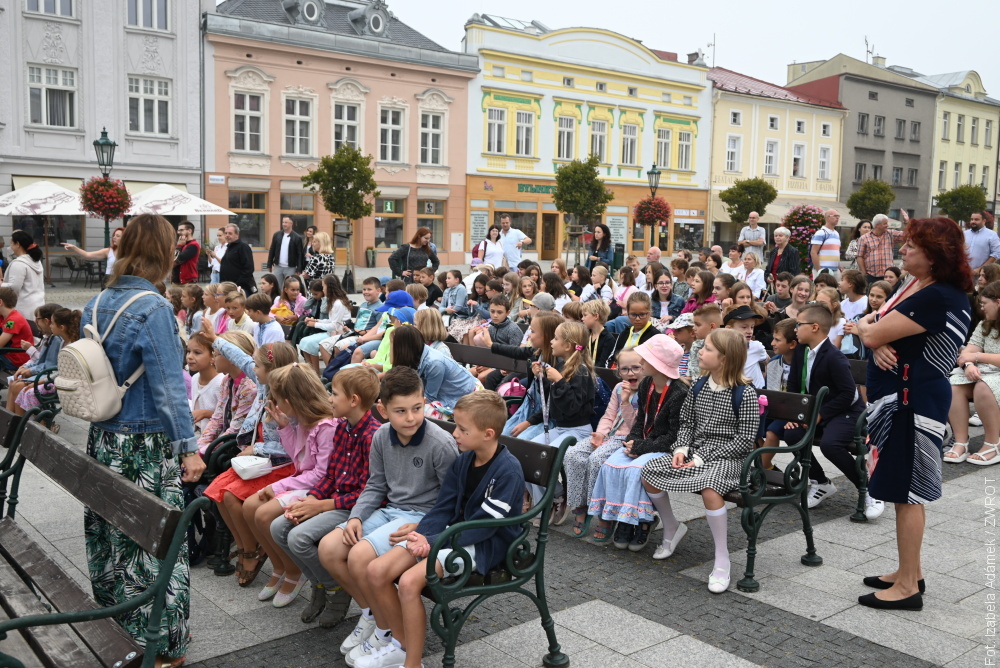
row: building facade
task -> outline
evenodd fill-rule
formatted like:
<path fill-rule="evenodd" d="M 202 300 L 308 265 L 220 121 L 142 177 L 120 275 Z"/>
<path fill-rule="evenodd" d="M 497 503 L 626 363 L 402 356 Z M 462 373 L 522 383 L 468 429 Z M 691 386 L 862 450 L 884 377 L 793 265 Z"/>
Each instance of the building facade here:
<path fill-rule="evenodd" d="M 566 244 L 566 222 L 552 201 L 556 169 L 573 160 L 598 155 L 600 176 L 615 196 L 603 217 L 616 243 L 624 244 L 628 252 L 643 251 L 649 244 L 650 230 L 632 226 L 632 207 L 650 193 L 646 173 L 655 162 L 662 173 L 658 193 L 675 209 L 672 224 L 664 228 L 663 248 L 701 246 L 704 238 L 711 135 L 711 100 L 706 66 L 678 62 L 675 54 L 652 51 L 633 39 L 596 27 L 551 30 L 541 24 L 475 14 L 465 26 L 464 51 L 478 59 L 480 71 L 469 88 L 467 193 L 470 246 L 484 238 L 488 227 L 504 212 L 535 242 L 530 247 L 542 260 L 560 256 Z"/>
<path fill-rule="evenodd" d="M 931 168 L 935 144 L 933 136 L 937 90 L 933 87 L 878 66 L 840 54 L 828 60 L 788 65 L 788 88 L 801 93 L 838 102 L 849 110 L 844 131 L 843 158 L 840 173 L 840 196 L 845 201 L 866 179 L 877 179 L 891 184 L 897 196 L 890 209 L 890 217 L 897 218 L 902 208 L 912 216 L 928 216 L 932 179 Z"/>
<path fill-rule="evenodd" d="M 39 180 L 49 180 L 77 192 L 83 180 L 100 175 L 93 143 L 105 128 L 117 145 L 111 178 L 122 179 L 133 194 L 160 182 L 201 195 L 201 120 L 199 91 L 199 4 L 158 0 L 115 0 L 111 2 L 88 2 L 81 0 L 13 0 L 0 11 L 0 61 L 5 63 L 6 76 L 0 78 L 0 195 Z M 104 247 L 104 221 L 82 216 L 49 217 L 48 251 L 54 256 L 65 253 L 60 244 L 68 241 L 91 251 Z M 43 248 L 46 241 L 42 222 L 29 217 L 0 217 L 0 234 L 9 234 L 12 229 L 26 229 Z"/>
<path fill-rule="evenodd" d="M 712 68 L 708 74 L 713 86 L 712 190 L 709 211 L 714 227 L 711 241 L 727 246 L 737 240 L 741 226 L 731 222 L 720 194 L 739 180 L 762 178 L 778 191 L 778 198 L 761 213 L 761 223 L 769 232 L 778 225 L 791 205 L 814 204 L 824 208 L 836 208 L 841 211 L 843 226 L 852 223 L 839 196 L 844 126 L 847 110 L 838 102 L 819 99 L 723 68 Z"/>
<path fill-rule="evenodd" d="M 353 244 L 355 262 L 361 264 L 371 248 L 379 266 L 385 266 L 390 252 L 409 241 L 419 227 L 430 227 L 442 264 L 464 262 L 467 88 L 477 69 L 477 58 L 440 47 L 396 18 L 380 0 L 368 2 L 305 0 L 298 2 L 229 1 L 214 7 L 205 14 L 206 146 L 213 147 L 206 159 L 206 198 L 236 213 L 232 218 L 263 263 L 271 237 L 285 215 L 291 217 L 299 231 L 311 225 L 335 237 L 339 262 L 345 261 L 347 243 Z M 324 209 L 321 198 L 304 188 L 301 177 L 345 143 L 371 156 L 380 193 L 373 216 L 349 225 Z M 230 221 L 221 217 L 211 223 L 218 227 Z"/>

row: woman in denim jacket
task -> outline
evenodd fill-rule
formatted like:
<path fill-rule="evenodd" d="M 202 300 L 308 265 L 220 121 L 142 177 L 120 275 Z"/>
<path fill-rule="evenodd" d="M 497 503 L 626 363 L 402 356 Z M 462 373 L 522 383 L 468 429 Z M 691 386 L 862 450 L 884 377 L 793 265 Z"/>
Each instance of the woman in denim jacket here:
<path fill-rule="evenodd" d="M 89 455 L 179 510 L 185 508 L 181 483 L 198 480 L 206 466 L 197 453 L 197 443 L 184 383 L 184 351 L 171 304 L 157 293 L 154 283 L 164 280 L 172 270 L 175 241 L 173 226 L 162 216 L 144 214 L 131 218 L 121 238 L 117 260 L 95 315 L 93 299 L 84 309 L 81 327 L 93 322 L 103 334 L 117 310 L 140 291 L 154 292 L 135 301 L 125 310 L 104 341 L 104 348 L 118 379 L 127 378 L 143 363 L 146 371 L 124 395 L 120 414 L 102 422 L 91 424 L 86 447 Z M 159 573 L 159 561 L 107 521 L 85 508 L 85 528 L 88 565 L 96 602 L 104 607 L 118 604 L 129 592 L 151 588 Z M 166 665 L 178 665 L 186 653 L 190 634 L 188 621 L 190 580 L 187 548 L 183 547 L 172 574 L 163 615 L 167 633 L 166 645 L 147 650 L 156 652 Z M 143 634 L 151 611 L 152 601 L 119 622 L 138 644 L 145 646 Z"/>
<path fill-rule="evenodd" d="M 455 405 L 461 397 L 483 388 L 470 371 L 453 360 L 426 346 L 424 337 L 416 327 L 404 325 L 396 328 L 391 341 L 391 359 L 393 366 L 407 366 L 416 370 L 424 384 L 424 394 L 428 404 L 438 404 L 434 407 L 444 414 L 450 416 Z"/>

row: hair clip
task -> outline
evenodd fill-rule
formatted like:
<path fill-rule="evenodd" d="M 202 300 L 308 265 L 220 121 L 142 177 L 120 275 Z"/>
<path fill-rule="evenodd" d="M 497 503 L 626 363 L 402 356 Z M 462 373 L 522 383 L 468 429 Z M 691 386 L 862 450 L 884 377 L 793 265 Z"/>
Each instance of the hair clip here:
<path fill-rule="evenodd" d="M 272 363 L 274 362 L 273 353 L 273 348 L 274 344 L 270 343 L 266 351 L 268 362 Z"/>
<path fill-rule="evenodd" d="M 575 348 L 576 351 L 581 351 L 583 350 L 583 346 L 579 345 L 576 345 Z"/>
<path fill-rule="evenodd" d="M 299 363 L 297 362 L 293 362 L 291 366 L 296 367 L 300 366 L 299 365 Z"/>

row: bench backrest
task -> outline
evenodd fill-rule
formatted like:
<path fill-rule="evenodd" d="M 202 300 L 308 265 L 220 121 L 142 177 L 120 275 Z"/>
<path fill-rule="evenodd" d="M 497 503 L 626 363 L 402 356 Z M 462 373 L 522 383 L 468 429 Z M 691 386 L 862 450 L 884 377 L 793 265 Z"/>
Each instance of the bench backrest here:
<path fill-rule="evenodd" d="M 773 390 L 758 390 L 758 393 L 765 395 L 768 401 L 767 410 L 767 420 L 789 421 L 800 423 L 807 423 L 812 413 L 817 398 L 812 395 L 784 392 Z"/>
<path fill-rule="evenodd" d="M 528 373 L 528 360 L 517 360 L 492 353 L 488 348 L 448 342 L 446 344 L 449 348 L 455 361 L 461 364 L 476 365 L 522 373 Z"/>
<path fill-rule="evenodd" d="M 621 379 L 618 375 L 617 370 L 603 367 L 595 367 L 595 374 L 606 383 L 609 389 L 613 389 L 617 384 L 621 382 Z"/>
<path fill-rule="evenodd" d="M 139 487 L 38 424 L 33 422 L 28 424 L 21 441 L 19 452 L 37 468 L 97 514 L 132 538 L 139 546 L 159 559 L 164 559 L 170 546 L 171 539 L 180 519 L 181 511 Z"/>
<path fill-rule="evenodd" d="M 866 386 L 867 382 L 867 372 L 868 364 L 867 360 L 849 359 L 852 376 L 854 381 L 857 386 Z"/>

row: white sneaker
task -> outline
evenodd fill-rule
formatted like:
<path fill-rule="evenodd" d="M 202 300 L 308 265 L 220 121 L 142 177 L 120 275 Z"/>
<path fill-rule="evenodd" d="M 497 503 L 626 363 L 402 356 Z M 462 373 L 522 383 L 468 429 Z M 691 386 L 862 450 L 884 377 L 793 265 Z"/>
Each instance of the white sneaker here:
<path fill-rule="evenodd" d="M 885 506 L 884 502 L 873 498 L 867 494 L 865 503 L 866 507 L 864 512 L 866 519 L 876 519 L 884 512 Z"/>
<path fill-rule="evenodd" d="M 347 664 L 353 668 L 358 660 L 364 657 L 372 656 L 380 650 L 388 645 L 392 645 L 391 635 L 387 636 L 385 640 L 381 640 L 374 631 L 364 642 L 357 646 L 348 653 L 345 658 Z"/>
<path fill-rule="evenodd" d="M 972 426 L 980 427 L 983 425 L 982 421 L 980 417 L 976 412 L 970 415 L 969 421 L 969 425 Z"/>
<path fill-rule="evenodd" d="M 371 655 L 358 658 L 354 665 L 354 668 L 388 668 L 402 665 L 405 661 L 406 657 L 406 652 L 390 640 L 390 642 L 385 646 L 379 649 Z"/>
<path fill-rule="evenodd" d="M 819 505 L 823 500 L 837 491 L 836 486 L 831 482 L 821 484 L 811 483 L 809 492 L 807 498 L 807 507 L 811 509 Z"/>
<path fill-rule="evenodd" d="M 346 656 L 355 648 L 359 646 L 371 636 L 377 626 L 374 617 L 370 620 L 365 619 L 364 615 L 362 615 L 351 633 L 343 642 L 340 647 L 341 654 Z"/>

